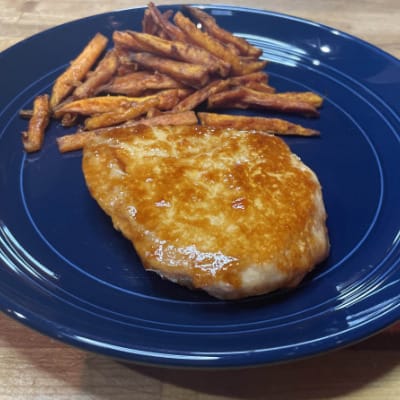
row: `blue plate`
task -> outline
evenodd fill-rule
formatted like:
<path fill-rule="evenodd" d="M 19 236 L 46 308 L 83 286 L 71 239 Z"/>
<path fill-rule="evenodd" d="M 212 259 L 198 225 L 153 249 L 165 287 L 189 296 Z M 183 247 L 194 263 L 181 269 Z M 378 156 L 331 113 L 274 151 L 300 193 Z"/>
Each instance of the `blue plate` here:
<path fill-rule="evenodd" d="M 294 290 L 233 302 L 225 302 L 172 284 L 144 271 L 129 242 L 114 230 L 108 218 L 89 195 L 82 176 L 80 153 L 59 155 L 54 138 L 67 132 L 57 124 L 51 124 L 43 151 L 28 156 L 23 152 L 20 135 L 27 123 L 19 118 L 18 110 L 31 107 L 34 96 L 49 90 L 54 79 L 97 30 L 109 36 L 116 29 L 140 29 L 143 8 L 104 14 L 72 22 L 33 36 L 0 54 L 1 97 L 0 102 L 0 304 L 3 311 L 40 332 L 85 349 L 132 361 L 174 366 L 216 367 L 257 365 L 309 356 L 352 343 L 385 328 L 400 317 L 400 144 L 399 140 L 400 124 L 400 62 L 377 48 L 337 30 L 308 21 L 269 12 L 228 6 L 207 6 L 220 25 L 244 37 L 264 50 L 264 57 L 272 61 L 267 66 L 272 85 L 280 91 L 312 90 L 326 97 L 320 118 L 315 121 L 292 116 L 288 119 L 322 131 L 321 138 L 288 138 L 287 143 L 318 175 L 323 186 L 332 250 L 330 256 Z"/>

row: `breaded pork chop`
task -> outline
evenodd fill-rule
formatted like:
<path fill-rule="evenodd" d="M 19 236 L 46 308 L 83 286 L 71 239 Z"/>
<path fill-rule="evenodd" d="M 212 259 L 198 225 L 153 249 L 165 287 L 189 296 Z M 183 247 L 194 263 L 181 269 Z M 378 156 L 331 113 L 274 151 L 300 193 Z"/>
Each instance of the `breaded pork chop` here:
<path fill-rule="evenodd" d="M 97 136 L 84 147 L 83 170 L 89 191 L 105 212 L 111 217 L 115 228 L 123 233 L 133 244 L 145 267 L 174 282 L 193 288 L 199 288 L 218 298 L 233 299 L 266 293 L 279 288 L 295 286 L 318 263 L 328 256 L 329 244 L 326 225 L 326 215 L 319 182 L 315 174 L 293 154 L 282 139 L 265 133 L 212 128 L 203 126 L 155 127 L 138 126 L 129 128 L 118 128 Z"/>

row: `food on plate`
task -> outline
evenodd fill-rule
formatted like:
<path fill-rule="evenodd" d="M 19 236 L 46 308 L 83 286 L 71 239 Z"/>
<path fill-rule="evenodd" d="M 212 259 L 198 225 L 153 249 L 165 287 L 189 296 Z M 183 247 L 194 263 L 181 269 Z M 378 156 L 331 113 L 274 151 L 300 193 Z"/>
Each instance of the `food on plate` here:
<path fill-rule="evenodd" d="M 190 94 L 186 97 L 181 100 L 177 105 L 175 105 L 173 109 L 176 111 L 192 110 L 205 101 L 210 96 L 215 93 L 217 93 L 230 85 L 230 79 L 226 79 L 224 80 L 215 80 L 198 90 Z"/>
<path fill-rule="evenodd" d="M 91 72 L 86 81 L 81 84 L 74 90 L 73 95 L 74 98 L 83 98 L 90 97 L 96 94 L 101 86 L 109 82 L 116 72 L 118 68 L 119 64 L 118 57 L 115 51 L 110 50 L 99 63 L 95 70 Z"/>
<path fill-rule="evenodd" d="M 120 231 L 132 242 L 146 269 L 179 284 L 204 291 L 220 299 L 235 299 L 267 293 L 276 289 L 294 287 L 328 254 L 329 248 L 325 211 L 320 184 L 314 172 L 300 161 L 277 135 L 319 136 L 319 131 L 276 117 L 276 113 L 295 114 L 299 117 L 318 117 L 324 98 L 313 92 L 282 92 L 271 84 L 262 50 L 219 26 L 215 18 L 199 8 L 184 5 L 180 11 L 167 10 L 162 12 L 150 2 L 142 18 L 142 33 L 131 29 L 114 31 L 110 40 L 101 33 L 96 34 L 55 81 L 50 94 L 41 94 L 34 99 L 33 110 L 21 110 L 21 116 L 29 119 L 28 130 L 21 135 L 26 152 L 40 151 L 50 119 L 59 121 L 63 127 L 76 127 L 75 132 L 57 136 L 56 140 L 60 153 L 83 150 L 83 171 L 90 192 Z"/>
<path fill-rule="evenodd" d="M 309 117 L 315 117 L 319 116 L 318 108 L 322 105 L 323 98 L 311 92 L 300 92 L 270 93 L 263 91 L 255 90 L 251 88 L 243 86 L 239 86 L 233 88 L 215 93 L 208 97 L 208 109 L 219 108 L 259 108 L 293 114 L 298 114 Z"/>
<path fill-rule="evenodd" d="M 117 128 L 92 136 L 83 151 L 83 170 L 88 188 L 101 207 L 112 218 L 113 226 L 131 241 L 145 268 L 167 279 L 191 288 L 201 289 L 220 299 L 235 299 L 266 293 L 279 288 L 295 287 L 328 253 L 329 243 L 325 222 L 326 216 L 320 185 L 315 174 L 293 154 L 281 138 L 261 132 L 194 126 L 161 127 L 138 125 L 134 127 Z"/>
<path fill-rule="evenodd" d="M 213 17 L 205 12 L 199 8 L 187 6 L 184 6 L 184 9 L 188 11 L 191 15 L 201 23 L 207 32 L 218 40 L 227 45 L 232 45 L 238 50 L 241 55 L 246 56 L 257 58 L 261 56 L 262 50 L 249 44 L 245 39 L 238 37 L 227 31 L 221 28 Z"/>
<path fill-rule="evenodd" d="M 149 3 L 142 20 L 142 32 L 131 30 L 117 30 L 112 33 L 112 46 L 108 48 L 109 39 L 100 33 L 96 34 L 56 80 L 52 88 L 49 105 L 49 117 L 60 121 L 63 127 L 77 126 L 78 139 L 59 139 L 58 144 L 71 143 L 71 146 L 60 146 L 62 152 L 81 148 L 82 139 L 91 136 L 81 133 L 113 126 L 142 123 L 147 125 L 159 121 L 163 124 L 168 121 L 176 122 L 177 114 L 190 111 L 201 112 L 206 108 L 216 113 L 215 117 L 207 116 L 207 120 L 213 119 L 214 123 L 227 123 L 226 117 L 217 118 L 218 111 L 222 109 L 254 110 L 260 112 L 296 114 L 308 117 L 318 117 L 323 101 L 322 97 L 312 92 L 280 92 L 270 84 L 268 74 L 264 71 L 267 61 L 262 58 L 262 50 L 252 45 L 248 41 L 229 32 L 219 26 L 215 18 L 198 8 L 186 6 L 181 7 L 191 18 L 178 11 L 168 10 L 161 12 L 153 3 Z M 242 118 L 240 124 L 248 121 L 272 133 L 309 135 L 315 131 L 290 123 L 277 123 L 275 118 L 262 123 Z M 182 125 L 187 120 L 191 125 L 196 116 L 191 113 L 185 115 Z M 34 111 L 22 110 L 20 115 L 30 119 Z M 31 146 L 29 151 L 38 151 L 44 141 L 40 140 L 36 146 Z M 240 123 L 235 120 L 234 127 Z M 24 132 L 23 141 L 27 140 Z"/>
<path fill-rule="evenodd" d="M 102 93 L 115 94 L 131 96 L 142 96 L 150 91 L 168 89 L 185 88 L 184 84 L 177 81 L 167 75 L 159 73 L 160 72 L 155 73 L 147 71 L 136 71 L 117 76 L 116 76 L 105 85 L 99 88 L 97 92 Z"/>
<path fill-rule="evenodd" d="M 207 33 L 197 28 L 197 26 L 188 18 L 178 11 L 174 16 L 173 19 L 175 23 L 186 35 L 189 41 L 194 44 L 205 49 L 215 56 L 228 62 L 231 66 L 233 75 L 240 75 L 261 70 L 264 68 L 267 62 L 264 60 L 255 60 L 245 61 L 241 59 L 235 51 L 233 51 L 231 47 L 225 46 Z"/>
<path fill-rule="evenodd" d="M 53 110 L 55 107 L 69 95 L 87 74 L 106 48 L 108 40 L 105 36 L 98 32 L 85 47 L 79 55 L 72 61 L 70 65 L 56 80 L 53 86 L 50 101 L 50 105 Z"/>
<path fill-rule="evenodd" d="M 156 97 L 150 97 L 148 100 L 142 101 L 136 104 L 132 104 L 128 107 L 122 107 L 118 109 L 92 116 L 86 119 L 84 123 L 85 130 L 92 130 L 104 127 L 116 125 L 128 121 L 133 120 L 150 111 L 150 110 L 159 106 L 160 100 Z"/>
<path fill-rule="evenodd" d="M 166 58 L 144 52 L 136 52 L 131 55 L 132 59 L 144 68 L 164 73 L 170 76 L 174 79 L 182 82 L 189 87 L 201 87 L 210 81 L 208 69 L 202 65 L 189 63 Z"/>
<path fill-rule="evenodd" d="M 155 27 L 154 31 L 157 36 L 168 38 L 172 40 L 182 41 L 184 42 L 188 40 L 185 34 L 180 28 L 168 20 L 173 15 L 173 11 L 170 15 L 167 15 L 167 11 L 163 14 L 160 12 L 153 2 L 149 2 L 148 7 L 149 15 L 151 18 Z M 143 31 L 147 33 L 151 33 L 152 32 Z"/>
<path fill-rule="evenodd" d="M 38 151 L 41 147 L 44 139 L 45 133 L 46 128 L 49 122 L 50 114 L 49 96 L 46 94 L 35 97 L 32 114 L 30 118 L 28 126 L 28 130 L 22 133 L 23 144 L 25 151 L 30 152 Z"/>
<path fill-rule="evenodd" d="M 75 113 L 88 116 L 111 112 L 122 108 L 127 109 L 136 107 L 139 104 L 155 98 L 158 102 L 158 107 L 162 110 L 167 110 L 171 108 L 191 91 L 187 89 L 167 89 L 154 94 L 140 97 L 118 96 L 101 96 L 71 101 L 61 105 L 55 109 L 53 113 L 58 118 L 67 113 Z"/>
<path fill-rule="evenodd" d="M 224 77 L 228 76 L 230 69 L 230 65 L 222 59 L 216 57 L 204 49 L 185 42 L 175 41 L 163 39 L 154 35 L 132 31 L 126 31 L 124 35 L 130 35 L 133 40 L 130 43 L 127 39 L 124 43 L 118 43 L 118 35 L 122 32 L 114 32 L 114 42 L 121 44 L 131 49 L 139 52 L 144 51 L 153 52 L 159 55 L 178 60 L 194 64 L 202 65 L 206 67 L 209 73 L 219 74 L 220 76 Z"/>
<path fill-rule="evenodd" d="M 289 122 L 288 121 L 276 118 L 268 118 L 252 116 L 232 115 L 226 114 L 199 112 L 197 115 L 202 126 L 203 125 L 224 128 L 232 128 L 251 131 L 252 130 L 260 131 L 272 134 L 283 135 L 315 136 L 319 136 L 319 132 L 313 129 L 305 128 L 300 125 Z"/>

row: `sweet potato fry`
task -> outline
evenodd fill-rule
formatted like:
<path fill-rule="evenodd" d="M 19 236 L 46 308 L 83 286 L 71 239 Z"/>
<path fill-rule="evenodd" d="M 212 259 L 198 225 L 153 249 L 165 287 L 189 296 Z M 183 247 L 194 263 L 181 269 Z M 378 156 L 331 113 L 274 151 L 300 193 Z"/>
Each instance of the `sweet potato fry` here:
<path fill-rule="evenodd" d="M 139 66 L 136 62 L 132 61 L 130 55 L 130 51 L 120 46 L 116 46 L 115 45 L 114 50 L 117 56 L 119 65 L 116 74 L 118 76 L 122 76 L 127 74 L 130 73 L 138 71 L 139 67 Z"/>
<path fill-rule="evenodd" d="M 115 77 L 109 84 L 102 87 L 101 91 L 106 93 L 127 95 L 128 96 L 138 96 L 150 90 L 170 89 L 177 88 L 183 88 L 184 85 L 168 76 L 168 75 L 146 71 L 139 71 L 121 76 Z"/>
<path fill-rule="evenodd" d="M 247 61 L 241 60 L 240 63 L 240 75 L 253 73 L 255 72 L 262 71 L 265 67 L 267 65 L 267 61 L 265 60 L 261 60 Z"/>
<path fill-rule="evenodd" d="M 202 31 L 196 27 L 190 19 L 186 18 L 182 13 L 178 12 L 174 16 L 174 21 L 179 28 L 185 33 L 191 42 L 200 47 L 202 47 L 217 57 L 224 60 L 230 64 L 233 75 L 241 75 L 259 70 L 263 68 L 266 62 L 264 61 L 254 61 L 253 63 L 245 62 L 247 63 L 242 62 L 235 52 L 231 50 L 226 46 L 225 46 L 207 33 Z"/>
<path fill-rule="evenodd" d="M 49 122 L 50 114 L 49 96 L 45 94 L 36 97 L 33 104 L 33 113 L 30 119 L 27 131 L 22 133 L 22 138 L 24 149 L 28 152 L 34 152 L 40 150 L 42 146 L 46 128 L 47 128 Z"/>
<path fill-rule="evenodd" d="M 227 80 L 220 80 L 214 81 L 200 89 L 194 92 L 185 98 L 174 107 L 173 111 L 184 111 L 193 110 L 197 106 L 207 99 L 209 96 L 225 89 L 230 85 L 229 79 Z"/>
<path fill-rule="evenodd" d="M 142 22 L 142 32 L 161 37 L 166 38 L 167 38 L 167 36 L 160 25 L 155 21 L 151 12 L 149 8 L 147 8 L 144 13 L 144 16 Z M 173 14 L 173 10 L 169 9 L 162 14 L 160 12 L 160 15 L 163 19 L 168 20 Z"/>
<path fill-rule="evenodd" d="M 144 12 L 143 18 L 142 21 L 142 31 L 149 34 L 154 35 L 157 33 L 158 28 L 153 19 L 150 13 L 150 10 L 147 8 Z"/>
<path fill-rule="evenodd" d="M 172 40 L 176 40 L 180 41 L 185 42 L 187 38 L 184 32 L 179 28 L 175 25 L 169 21 L 165 14 L 162 14 L 154 4 L 152 1 L 148 5 L 148 9 L 153 20 L 155 24 L 159 26 L 166 36 L 167 37 Z"/>
<path fill-rule="evenodd" d="M 152 16 L 149 8 L 147 8 L 144 13 L 144 15 L 142 21 L 142 32 L 162 37 L 167 38 L 166 34 L 164 33 L 162 29 L 155 21 Z M 162 14 L 162 17 L 167 20 L 173 15 L 173 10 L 169 9 Z"/>
<path fill-rule="evenodd" d="M 246 84 L 246 87 L 260 92 L 271 93 L 275 93 L 275 88 L 274 88 L 269 85 L 265 83 L 259 82 L 251 81 Z"/>
<path fill-rule="evenodd" d="M 272 94 L 259 92 L 248 88 L 244 88 L 245 95 L 242 101 L 253 106 L 255 106 L 280 112 L 300 114 L 309 117 L 317 117 L 319 113 L 316 108 L 315 103 L 315 95 L 308 93 L 310 92 L 298 93 L 276 93 Z"/>
<path fill-rule="evenodd" d="M 108 112 L 95 115 L 86 119 L 84 124 L 85 130 L 92 130 L 109 126 L 117 125 L 130 120 L 133 120 L 149 111 L 151 109 L 159 105 L 159 99 L 154 97 L 145 101 L 135 104 L 131 104 L 128 108 L 124 108 L 118 109 Z M 172 103 L 169 108 L 173 107 Z"/>
<path fill-rule="evenodd" d="M 73 93 L 73 97 L 78 98 L 83 98 L 92 96 L 96 93 L 98 88 L 106 83 L 110 80 L 117 70 L 119 64 L 117 56 L 114 50 L 110 50 L 105 56 L 99 63 L 96 68 L 81 85 L 76 88 Z"/>
<path fill-rule="evenodd" d="M 169 39 L 169 37 L 167 33 L 160 25 L 159 27 L 156 23 L 157 30 L 155 34 L 157 36 L 164 39 Z M 168 10 L 166 10 L 163 14 L 162 12 L 162 17 L 164 21 L 168 21 L 173 14 L 175 12 L 171 9 Z"/>
<path fill-rule="evenodd" d="M 257 82 L 267 84 L 269 79 L 268 74 L 262 71 L 257 71 L 259 72 L 255 72 L 238 76 L 231 77 L 230 80 L 232 85 L 236 85 L 238 86 L 242 85 L 246 86 L 248 83 L 253 82 Z"/>
<path fill-rule="evenodd" d="M 130 31 L 128 32 L 134 38 L 136 42 L 142 45 L 144 49 L 150 49 L 150 52 L 170 58 L 191 63 L 205 66 L 210 73 L 218 73 L 220 76 L 224 77 L 228 76 L 230 69 L 230 64 L 216 57 L 204 49 L 186 42 L 166 40 L 156 36 Z"/>
<path fill-rule="evenodd" d="M 53 86 L 50 101 L 50 106 L 52 110 L 65 99 L 74 89 L 74 83 L 82 80 L 97 60 L 106 47 L 108 40 L 104 35 L 97 33 L 81 52 L 71 63 L 64 73 L 57 78 Z"/>
<path fill-rule="evenodd" d="M 189 86 L 194 87 L 201 87 L 209 81 L 209 76 L 207 68 L 201 65 L 168 59 L 144 52 L 142 53 L 136 53 L 132 54 L 133 60 L 137 62 L 145 68 L 160 72 L 169 75 L 174 79 L 180 81 Z"/>
<path fill-rule="evenodd" d="M 95 114 L 113 111 L 116 109 L 127 108 L 131 106 L 131 104 L 135 104 L 146 101 L 152 98 L 157 98 L 159 101 L 159 109 L 167 109 L 173 101 L 177 102 L 188 95 L 191 91 L 184 89 L 167 89 L 152 95 L 140 97 L 116 96 L 100 96 L 73 101 L 61 106 L 55 110 L 55 117 L 59 118 L 66 113 L 75 113 L 88 116 Z"/>
<path fill-rule="evenodd" d="M 323 98 L 315 93 L 313 92 L 282 92 L 278 93 L 274 93 L 276 97 L 288 100 L 299 101 L 307 103 L 314 106 L 314 107 L 319 108 L 322 106 L 323 102 Z"/>
<path fill-rule="evenodd" d="M 231 65 L 232 71 L 235 75 L 240 75 L 242 71 L 240 61 L 236 54 L 207 34 L 208 33 L 203 32 L 196 27 L 191 20 L 187 18 L 181 13 L 177 12 L 174 16 L 174 22 L 186 35 L 192 43 L 205 49 L 217 57 L 227 62 Z"/>
<path fill-rule="evenodd" d="M 56 139 L 59 151 L 62 153 L 70 152 L 82 149 L 89 140 L 96 135 L 96 131 L 82 131 L 71 134 L 67 134 Z"/>
<path fill-rule="evenodd" d="M 93 137 L 98 134 L 109 131 L 110 129 L 115 130 L 121 129 L 126 130 L 139 124 L 150 125 L 148 126 L 167 125 L 194 125 L 198 123 L 196 115 L 193 111 L 186 111 L 188 112 L 167 113 L 150 118 L 146 118 L 135 121 L 131 121 L 116 127 L 98 129 L 90 131 L 82 131 L 75 133 L 62 136 L 57 139 L 57 144 L 60 152 L 63 153 L 82 149 L 87 142 Z"/>
<path fill-rule="evenodd" d="M 320 135 L 318 131 L 306 128 L 300 125 L 289 122 L 285 120 L 273 118 L 233 115 L 224 114 L 206 113 L 200 112 L 197 114 L 201 124 L 223 128 L 231 128 L 247 130 L 254 130 L 267 132 L 272 134 L 283 135 L 315 136 Z"/>
<path fill-rule="evenodd" d="M 141 43 L 135 39 L 135 38 L 130 32 L 132 31 L 114 31 L 112 37 L 115 45 L 119 48 L 123 48 L 136 51 L 143 52 L 150 52 L 152 51 L 151 47 Z"/>
<path fill-rule="evenodd" d="M 220 92 L 209 97 L 208 102 L 208 108 L 224 108 L 231 107 L 233 103 L 238 102 L 254 108 L 260 108 L 280 112 L 299 114 L 308 117 L 317 117 L 319 114 L 314 104 L 307 102 L 308 98 L 307 96 L 300 100 L 299 101 L 299 96 L 293 96 L 293 93 L 289 96 L 283 96 L 283 93 L 278 94 L 274 93 L 268 93 L 256 91 L 245 87 L 238 87 L 225 92 Z"/>
<path fill-rule="evenodd" d="M 243 86 L 237 87 L 215 93 L 209 96 L 208 99 L 207 108 L 211 109 L 220 108 L 231 108 L 235 104 L 240 103 L 245 96 L 246 93 Z M 246 106 L 243 108 L 247 108 L 247 104 Z M 238 107 L 241 108 L 243 107 Z"/>
<path fill-rule="evenodd" d="M 257 58 L 262 54 L 262 50 L 253 46 L 244 39 L 233 35 L 232 33 L 223 29 L 217 24 L 215 19 L 210 15 L 198 8 L 188 6 L 184 6 L 184 9 L 188 10 L 191 15 L 200 22 L 208 33 L 223 43 L 228 44 L 232 44 L 239 50 L 240 54 Z"/>
<path fill-rule="evenodd" d="M 240 52 L 237 47 L 230 43 L 224 43 L 220 41 L 218 41 L 226 47 L 238 57 L 238 58 L 243 59 L 244 56 L 242 56 L 241 57 Z M 219 40 L 217 39 L 214 37 L 215 40 Z M 212 36 L 211 34 L 210 36 Z"/>
<path fill-rule="evenodd" d="M 127 106 L 132 103 L 136 103 L 137 99 L 133 97 L 121 96 L 100 96 L 94 97 L 81 99 L 61 104 L 54 111 L 53 116 L 56 118 L 61 118 L 64 114 L 69 113 L 74 113 L 82 115 L 90 115 L 98 113 L 108 112 L 116 108 L 119 108 Z"/>

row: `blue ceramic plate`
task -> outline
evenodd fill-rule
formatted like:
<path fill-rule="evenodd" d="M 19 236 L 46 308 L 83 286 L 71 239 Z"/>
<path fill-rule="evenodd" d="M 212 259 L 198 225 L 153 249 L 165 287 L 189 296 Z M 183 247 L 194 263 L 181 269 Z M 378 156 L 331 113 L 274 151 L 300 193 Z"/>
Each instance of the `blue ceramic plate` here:
<path fill-rule="evenodd" d="M 66 131 L 53 122 L 42 152 L 26 155 L 22 150 L 20 132 L 26 129 L 26 121 L 19 119 L 18 110 L 30 107 L 35 96 L 49 90 L 54 79 L 97 30 L 109 36 L 116 29 L 139 29 L 144 9 L 126 10 L 95 16 L 66 24 L 34 36 L 0 54 L 1 99 L 0 104 L 0 304 L 3 311 L 39 331 L 79 347 L 127 360 L 164 365 L 210 367 L 257 365 L 309 356 L 352 343 L 368 336 L 396 321 L 400 316 L 400 166 L 399 119 L 400 62 L 377 48 L 339 31 L 308 21 L 268 12 L 227 6 L 205 6 L 221 25 L 264 49 L 264 57 L 272 61 L 267 67 L 272 85 L 281 90 L 312 90 L 326 97 L 320 119 L 287 118 L 321 131 L 321 138 L 288 138 L 287 143 L 318 175 L 323 186 L 332 250 L 329 258 L 290 293 L 278 293 L 235 302 L 218 301 L 204 294 L 179 287 L 143 270 L 130 244 L 115 229 L 87 192 L 81 171 L 81 153 L 59 155 L 54 139 Z"/>

